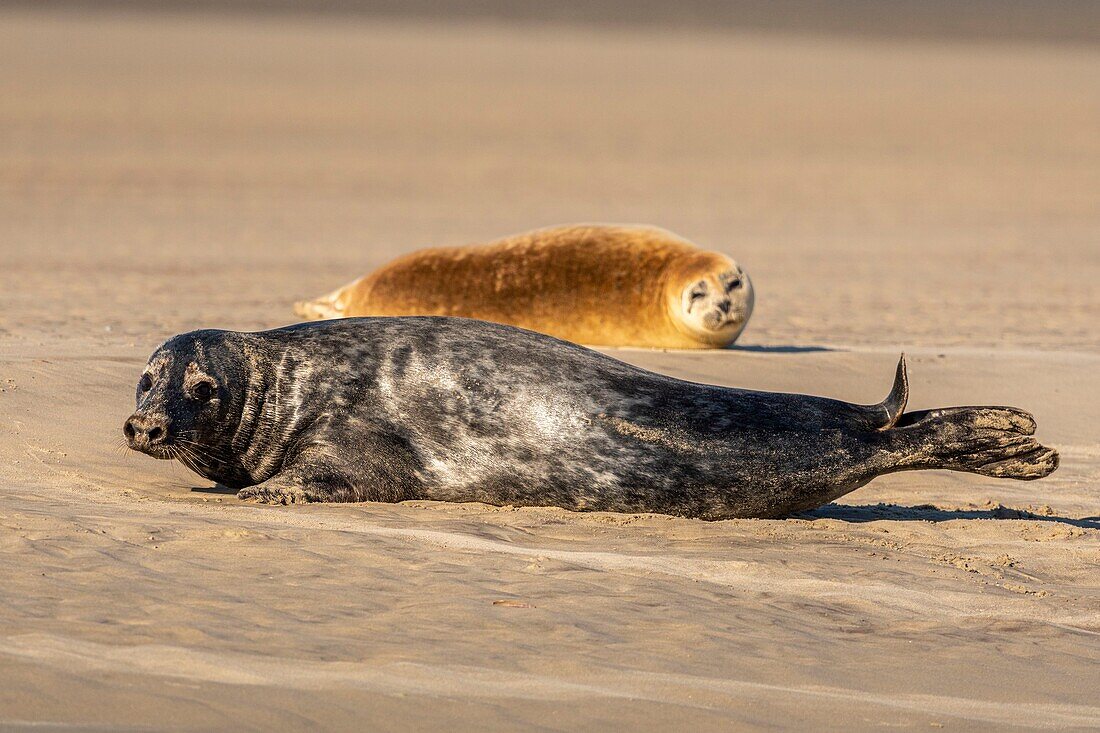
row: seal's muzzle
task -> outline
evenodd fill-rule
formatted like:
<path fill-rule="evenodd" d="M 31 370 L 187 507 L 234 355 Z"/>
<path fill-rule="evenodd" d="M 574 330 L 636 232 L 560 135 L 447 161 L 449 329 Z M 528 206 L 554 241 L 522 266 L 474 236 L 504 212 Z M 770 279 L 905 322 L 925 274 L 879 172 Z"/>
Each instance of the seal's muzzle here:
<path fill-rule="evenodd" d="M 156 456 L 162 453 L 170 441 L 169 431 L 171 420 L 165 416 L 153 416 L 136 412 L 125 422 L 123 430 L 130 448 L 145 453 Z"/>

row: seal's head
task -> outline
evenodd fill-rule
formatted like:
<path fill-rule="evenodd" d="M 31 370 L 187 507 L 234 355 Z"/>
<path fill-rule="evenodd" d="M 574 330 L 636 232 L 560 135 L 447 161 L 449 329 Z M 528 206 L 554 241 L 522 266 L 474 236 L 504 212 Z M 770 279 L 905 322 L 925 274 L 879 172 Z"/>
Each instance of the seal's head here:
<path fill-rule="evenodd" d="M 752 313 L 754 302 L 754 290 L 750 279 L 741 267 L 729 258 L 721 257 L 721 261 L 702 263 L 706 266 L 696 266 L 681 274 L 670 296 L 675 302 L 670 304 L 679 317 L 675 322 L 678 327 L 699 339 L 717 346 L 729 345 L 740 335 Z"/>
<path fill-rule="evenodd" d="M 124 423 L 123 430 L 130 448 L 160 459 L 179 459 L 197 472 L 208 475 L 218 472 L 222 456 L 226 455 L 240 415 L 240 396 L 235 394 L 234 383 L 240 378 L 225 367 L 236 361 L 220 357 L 226 348 L 220 332 L 200 331 L 175 337 L 164 344 L 150 358 L 137 384 L 136 410 Z"/>

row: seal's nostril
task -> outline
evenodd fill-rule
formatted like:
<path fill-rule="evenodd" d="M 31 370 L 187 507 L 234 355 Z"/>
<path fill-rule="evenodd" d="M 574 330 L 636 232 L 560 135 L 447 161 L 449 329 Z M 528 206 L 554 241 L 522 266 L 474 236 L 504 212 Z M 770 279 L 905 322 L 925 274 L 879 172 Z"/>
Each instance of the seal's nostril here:
<path fill-rule="evenodd" d="M 135 430 L 133 425 L 131 421 L 128 419 L 124 425 L 124 433 L 127 439 L 133 440 L 135 436 Z"/>
<path fill-rule="evenodd" d="M 154 442 L 158 440 L 163 436 L 164 432 L 161 427 L 154 427 L 148 431 L 148 438 L 150 442 Z"/>

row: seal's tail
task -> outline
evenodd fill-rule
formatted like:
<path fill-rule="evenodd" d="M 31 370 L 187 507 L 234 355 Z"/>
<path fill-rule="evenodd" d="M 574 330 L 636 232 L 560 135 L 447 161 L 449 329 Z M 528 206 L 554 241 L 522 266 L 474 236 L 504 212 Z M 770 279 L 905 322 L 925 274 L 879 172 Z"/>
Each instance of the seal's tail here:
<path fill-rule="evenodd" d="M 995 477 L 1032 480 L 1047 476 L 1059 466 L 1058 451 L 1042 445 L 1033 436 L 1037 424 L 1029 413 L 1013 407 L 953 407 L 913 412 L 902 415 L 890 432 L 890 438 L 897 445 L 900 459 L 898 469 L 944 469 L 968 472 Z"/>
<path fill-rule="evenodd" d="M 311 301 L 299 301 L 294 304 L 294 313 L 307 320 L 319 320 L 340 318 L 344 316 L 345 305 L 343 296 L 347 288 L 346 286 Z"/>

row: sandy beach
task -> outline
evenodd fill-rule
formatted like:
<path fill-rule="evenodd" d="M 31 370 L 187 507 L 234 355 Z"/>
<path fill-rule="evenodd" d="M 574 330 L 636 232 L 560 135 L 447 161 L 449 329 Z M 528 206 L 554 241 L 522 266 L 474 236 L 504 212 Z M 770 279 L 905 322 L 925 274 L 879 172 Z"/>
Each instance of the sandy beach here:
<path fill-rule="evenodd" d="M 1091 729 L 1100 725 L 1100 287 L 1100 49 L 1093 43 L 1027 39 L 841 37 L 761 29 L 624 27 L 382 17 L 0 10 L 0 730 L 613 730 Z M 203 326 L 255 330 L 294 322 L 291 306 L 422 245 L 470 243 L 557 222 L 653 222 L 739 259 L 757 286 L 756 312 L 737 349 L 693 352 L 609 351 L 618 358 L 685 379 L 875 403 L 887 393 L 899 351 L 910 359 L 911 409 L 960 404 L 1013 404 L 1035 413 L 1042 441 L 1061 450 L 1062 466 L 1051 478 L 1027 484 L 938 471 L 887 476 L 825 508 L 789 519 L 706 522 L 666 517 L 422 503 L 273 507 L 244 504 L 178 465 L 124 450 L 121 431 L 144 360 L 168 336 Z"/>

